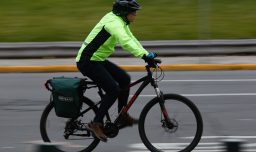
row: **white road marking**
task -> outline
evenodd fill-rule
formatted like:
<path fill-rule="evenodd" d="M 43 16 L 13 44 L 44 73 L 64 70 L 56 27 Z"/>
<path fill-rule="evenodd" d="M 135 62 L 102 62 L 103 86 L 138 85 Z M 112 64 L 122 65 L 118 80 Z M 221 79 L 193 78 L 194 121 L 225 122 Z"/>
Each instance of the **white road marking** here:
<path fill-rule="evenodd" d="M 224 141 L 228 141 L 229 140 L 220 140 L 220 142 L 200 142 L 197 147 L 192 151 L 195 152 L 222 152 L 225 148 L 225 146 Z M 236 139 L 238 141 L 244 141 L 244 139 L 256 139 L 256 136 L 202 136 L 202 140 L 205 139 L 229 139 L 232 141 Z M 179 150 L 184 146 L 189 144 L 187 143 L 153 143 L 164 149 L 171 152 L 172 151 Z M 128 152 L 148 152 L 147 148 L 145 147 L 143 143 L 137 143 L 133 144 L 128 145 L 130 146 L 128 147 L 133 149 Z M 256 150 L 256 143 L 248 143 L 244 142 L 243 144 L 242 142 L 244 148 L 244 152 L 255 152 Z M 189 139 L 193 137 L 191 137 L 182 137 L 186 139 Z"/>
<path fill-rule="evenodd" d="M 162 148 L 163 149 L 180 149 L 189 144 L 190 143 L 153 143 L 153 145 L 157 145 L 157 146 Z M 221 143 L 199 143 L 197 147 L 197 149 L 204 149 L 206 146 L 209 150 L 209 148 L 212 149 L 222 148 L 224 146 L 221 146 Z M 130 148 L 141 149 L 147 149 L 144 145 L 143 143 L 139 143 L 137 144 L 133 144 L 129 146 Z M 207 146 L 211 146 L 212 147 L 207 147 Z M 204 147 L 199 147 L 202 146 Z"/>
<path fill-rule="evenodd" d="M 218 93 L 214 94 L 181 94 L 181 95 L 189 97 L 210 97 L 214 96 L 212 97 L 221 96 L 256 96 L 256 93 L 221 93 L 217 94 Z M 151 95 L 144 95 L 142 94 L 138 96 L 143 97 L 156 97 L 156 96 L 155 94 Z M 129 95 L 132 96 L 134 95 Z"/>
<path fill-rule="evenodd" d="M 202 136 L 201 140 L 202 139 L 256 139 L 256 136 Z M 195 137 L 182 137 L 185 138 L 187 138 L 190 139 Z"/>
<path fill-rule="evenodd" d="M 203 142 L 204 139 L 235 139 L 243 141 L 242 139 L 256 139 L 256 136 L 202 136 L 202 140 L 198 145 L 193 151 L 194 152 L 222 152 L 224 148 L 225 150 L 225 145 L 223 144 L 224 140 L 219 142 Z M 154 143 L 166 150 L 171 152 L 177 150 L 175 151 L 182 149 L 180 148 L 184 146 L 189 144 L 187 143 Z M 136 144 L 131 144 L 127 146 L 130 148 L 130 150 L 126 152 L 147 152 L 149 151 L 145 146 L 143 143 L 134 143 Z M 255 152 L 256 150 L 256 143 L 248 143 L 244 142 L 243 145 L 244 148 L 245 146 L 244 152 Z M 55 143 L 47 143 L 50 144 L 58 144 L 63 146 L 74 147 L 80 146 L 78 145 L 70 145 L 65 142 L 59 142 Z M 33 140 L 35 141 L 29 141 L 23 143 L 38 144 L 46 144 L 41 140 Z M 6 148 L 4 149 L 12 148 L 16 148 L 14 147 L 0 147 L 1 148 Z M 182 137 L 186 139 L 189 139 L 193 137 L 191 137 Z"/>
<path fill-rule="evenodd" d="M 44 145 L 60 146 L 62 146 L 72 148 L 81 148 L 85 147 L 84 145 L 72 144 L 69 142 L 50 142 L 50 143 L 42 141 L 43 140 L 36 140 L 32 141 L 28 141 L 23 143 L 29 144 Z"/>
<path fill-rule="evenodd" d="M 162 80 L 162 82 L 256 82 L 256 79 L 193 79 L 185 80 L 187 79 L 182 80 L 182 79 L 180 80 Z M 208 93 L 206 94 L 181 94 L 181 95 L 189 97 L 206 97 L 227 96 L 256 96 L 256 93 L 212 93 Z M 156 97 L 156 95 L 155 94 L 149 95 L 141 94 L 140 97 Z M 129 95 L 132 96 L 134 95 Z"/>
<path fill-rule="evenodd" d="M 0 148 L 5 149 L 13 149 L 17 147 L 5 146 L 7 147 L 0 147 Z"/>
<path fill-rule="evenodd" d="M 218 94 L 181 94 L 184 96 L 207 96 L 205 97 L 210 96 L 256 96 L 256 93 L 225 93 L 221 94 L 222 93 Z"/>
<path fill-rule="evenodd" d="M 247 148 L 252 147 L 256 147 L 256 143 L 250 143 L 246 144 L 246 146 Z"/>
<path fill-rule="evenodd" d="M 255 82 L 256 80 L 256 79 L 185 79 L 183 80 L 179 79 L 181 80 L 163 80 L 160 82 Z"/>
<path fill-rule="evenodd" d="M 237 120 L 246 121 L 255 121 L 256 119 L 246 118 L 248 119 L 239 119 Z"/>
<path fill-rule="evenodd" d="M 223 149 L 211 150 L 203 149 L 205 150 L 198 150 L 194 149 L 193 152 L 223 152 Z M 127 151 L 130 152 L 149 152 L 149 150 L 133 150 L 131 151 Z M 248 149 L 250 150 L 246 149 L 242 151 L 245 152 L 256 152 L 256 149 Z M 169 151 L 164 151 L 167 152 L 177 152 L 172 150 L 171 150 Z"/>
<path fill-rule="evenodd" d="M 208 142 L 210 143 L 199 143 L 197 147 L 192 151 L 195 152 L 218 152 L 223 151 L 224 148 L 225 150 L 225 146 L 222 142 L 218 143 L 212 142 L 214 143 Z M 184 146 L 189 144 L 187 143 L 153 143 L 164 149 L 171 152 L 172 151 L 179 150 Z M 129 147 L 135 150 L 128 151 L 131 152 L 141 152 L 148 151 L 146 147 L 145 147 L 143 143 L 137 143 L 135 144 L 131 144 Z M 250 144 L 243 144 L 245 148 L 246 147 L 244 151 L 247 152 L 251 152 L 256 150 L 254 149 L 247 149 L 250 148 L 254 148 L 256 147 L 256 143 L 252 143 Z"/>
<path fill-rule="evenodd" d="M 193 152 L 223 152 L 223 148 L 215 149 L 208 149 L 207 147 L 203 149 L 194 149 Z M 163 150 L 165 152 L 177 152 L 181 150 L 181 148 L 178 148 L 174 149 L 176 148 L 173 148 L 169 149 L 160 149 Z M 142 150 L 132 150 L 127 152 L 149 152 L 149 150 L 148 149 L 144 149 Z"/>

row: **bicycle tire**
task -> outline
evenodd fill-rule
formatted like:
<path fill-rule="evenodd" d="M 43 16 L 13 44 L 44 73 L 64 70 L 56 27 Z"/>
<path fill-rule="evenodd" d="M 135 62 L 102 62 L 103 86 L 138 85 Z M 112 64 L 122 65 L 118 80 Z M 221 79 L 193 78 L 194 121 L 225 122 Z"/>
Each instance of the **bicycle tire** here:
<path fill-rule="evenodd" d="M 54 107 L 53 102 L 50 102 L 46 107 L 43 112 L 40 121 L 40 130 L 41 136 L 44 142 L 51 142 L 51 140 L 48 136 L 47 130 L 46 128 L 46 124 L 48 116 L 51 111 L 54 111 Z M 77 151 L 80 152 L 90 152 L 94 149 L 95 149 L 98 144 L 99 144 L 100 140 L 96 138 L 94 138 L 93 142 L 90 144 L 84 149 Z M 83 103 L 83 105 L 87 105 L 89 107 L 93 107 L 91 111 L 96 114 L 97 110 L 98 112 L 98 107 L 93 105 L 95 105 L 89 98 L 83 97 L 82 101 Z M 66 152 L 62 150 L 58 148 L 59 151 L 62 152 Z M 63 129 L 64 131 L 64 128 Z"/>
<path fill-rule="evenodd" d="M 149 114 L 151 114 L 150 110 L 154 109 L 152 108 L 158 106 L 158 109 L 160 109 L 160 105 L 156 103 L 159 103 L 158 98 L 155 98 L 150 101 L 143 109 L 140 116 L 140 119 L 138 127 L 139 127 L 139 132 L 141 139 L 146 147 L 151 151 L 154 152 L 162 152 L 166 150 L 170 150 L 172 148 L 177 151 L 180 152 L 191 152 L 198 144 L 201 138 L 203 131 L 203 121 L 200 113 L 198 109 L 195 104 L 185 97 L 177 94 L 164 94 L 163 96 L 165 105 L 169 104 L 168 100 L 174 101 L 172 102 L 175 103 L 179 104 L 188 108 L 187 111 L 191 111 L 193 114 L 195 118 L 194 118 L 196 122 L 195 132 L 194 136 L 191 137 L 192 141 L 185 146 L 180 149 L 176 147 L 172 147 L 172 145 L 178 145 L 178 144 L 182 145 L 182 143 L 172 143 L 169 144 L 170 149 L 166 148 L 162 148 L 165 150 L 160 149 L 149 140 L 148 134 L 157 131 L 158 128 L 153 130 L 147 134 L 145 130 L 145 120 Z M 167 136 L 168 138 L 173 137 L 177 137 L 175 136 L 171 136 L 171 134 Z M 187 115 L 184 111 L 181 115 Z M 179 128 L 177 127 L 177 131 L 172 134 L 177 133 Z M 166 109 L 169 115 L 169 109 Z M 178 120 L 174 120 L 176 121 L 178 127 Z M 190 126 L 192 129 L 192 124 L 191 126 Z M 170 114 L 169 117 L 171 117 Z M 162 128 L 164 128 L 163 125 Z M 153 116 L 153 111 L 152 114 Z"/>

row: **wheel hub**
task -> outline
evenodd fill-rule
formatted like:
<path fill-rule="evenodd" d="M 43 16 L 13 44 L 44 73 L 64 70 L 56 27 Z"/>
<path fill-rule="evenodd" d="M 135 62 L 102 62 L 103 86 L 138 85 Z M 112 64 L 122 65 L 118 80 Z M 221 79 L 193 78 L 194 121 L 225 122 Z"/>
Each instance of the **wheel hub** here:
<path fill-rule="evenodd" d="M 162 127 L 168 132 L 173 133 L 177 131 L 178 127 L 178 123 L 175 119 L 171 119 L 169 120 L 164 120 L 160 121 L 162 122 Z"/>
<path fill-rule="evenodd" d="M 79 136 L 90 136 L 90 134 L 88 130 L 86 129 L 85 124 L 80 121 L 82 120 L 76 120 L 74 121 L 69 121 L 66 123 L 65 132 L 64 130 L 64 135 L 65 139 L 68 139 L 70 135 Z M 85 134 L 74 134 L 78 131 L 87 131 L 87 133 Z"/>

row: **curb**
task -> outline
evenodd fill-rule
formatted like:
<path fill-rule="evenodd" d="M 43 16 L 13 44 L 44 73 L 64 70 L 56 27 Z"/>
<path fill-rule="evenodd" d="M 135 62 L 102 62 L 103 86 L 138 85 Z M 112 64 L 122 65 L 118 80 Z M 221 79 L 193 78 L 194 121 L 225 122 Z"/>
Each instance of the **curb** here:
<path fill-rule="evenodd" d="M 207 71 L 226 70 L 256 70 L 256 64 L 164 64 L 160 66 L 164 71 Z M 50 66 L 0 66 L 0 73 L 40 73 L 59 72 L 78 72 L 77 67 L 73 65 L 54 65 Z M 120 67 L 127 71 L 145 71 L 145 66 L 135 65 L 120 65 Z"/>

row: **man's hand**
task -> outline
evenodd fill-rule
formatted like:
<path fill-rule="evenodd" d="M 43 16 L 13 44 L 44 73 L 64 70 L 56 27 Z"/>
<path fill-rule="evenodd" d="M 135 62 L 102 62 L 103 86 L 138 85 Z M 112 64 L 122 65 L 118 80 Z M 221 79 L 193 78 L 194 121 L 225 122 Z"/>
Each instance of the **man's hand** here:
<path fill-rule="evenodd" d="M 157 54 L 153 52 L 149 52 L 149 55 L 148 53 L 147 58 L 151 59 L 155 59 L 153 58 L 157 57 Z"/>

